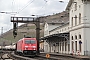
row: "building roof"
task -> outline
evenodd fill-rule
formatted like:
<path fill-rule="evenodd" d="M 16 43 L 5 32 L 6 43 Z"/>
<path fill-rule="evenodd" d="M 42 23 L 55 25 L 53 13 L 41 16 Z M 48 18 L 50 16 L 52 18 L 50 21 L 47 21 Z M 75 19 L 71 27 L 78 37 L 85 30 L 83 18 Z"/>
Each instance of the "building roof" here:
<path fill-rule="evenodd" d="M 40 38 L 40 40 L 53 40 L 51 39 L 56 37 L 59 38 L 57 37 L 66 38 L 68 41 L 69 39 L 69 34 L 71 33 L 67 32 L 69 33 L 62 33 L 54 34 L 44 37 Z"/>
<path fill-rule="evenodd" d="M 66 11 L 69 10 L 69 9 L 71 5 L 74 0 L 69 0 L 69 2 L 66 8 Z"/>
<path fill-rule="evenodd" d="M 50 31 L 49 32 L 53 31 L 64 26 L 69 24 L 69 20 L 68 22 L 63 24 L 59 26 L 54 29 L 53 29 Z"/>
<path fill-rule="evenodd" d="M 61 24 L 64 23 L 68 22 L 69 20 L 69 13 L 65 11 L 63 11 L 63 12 L 52 15 L 46 16 L 45 21 L 45 22 L 50 23 L 60 23 L 58 24 L 62 23 Z"/>

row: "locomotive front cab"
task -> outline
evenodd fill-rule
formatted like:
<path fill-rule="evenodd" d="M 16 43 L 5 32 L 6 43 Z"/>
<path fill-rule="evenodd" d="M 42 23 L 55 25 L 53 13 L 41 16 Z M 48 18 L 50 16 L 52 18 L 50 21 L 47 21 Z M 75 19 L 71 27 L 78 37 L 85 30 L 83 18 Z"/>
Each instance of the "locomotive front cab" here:
<path fill-rule="evenodd" d="M 24 46 L 23 53 L 26 55 L 36 55 L 37 51 L 37 43 L 36 39 L 25 39 L 24 42 Z"/>

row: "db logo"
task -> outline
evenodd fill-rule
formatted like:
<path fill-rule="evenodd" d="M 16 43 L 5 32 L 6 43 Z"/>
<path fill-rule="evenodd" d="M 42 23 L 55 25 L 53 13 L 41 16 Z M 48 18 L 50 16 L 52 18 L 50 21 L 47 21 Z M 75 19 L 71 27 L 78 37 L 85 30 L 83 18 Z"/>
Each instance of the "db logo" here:
<path fill-rule="evenodd" d="M 50 54 L 46 54 L 46 58 L 50 58 Z"/>

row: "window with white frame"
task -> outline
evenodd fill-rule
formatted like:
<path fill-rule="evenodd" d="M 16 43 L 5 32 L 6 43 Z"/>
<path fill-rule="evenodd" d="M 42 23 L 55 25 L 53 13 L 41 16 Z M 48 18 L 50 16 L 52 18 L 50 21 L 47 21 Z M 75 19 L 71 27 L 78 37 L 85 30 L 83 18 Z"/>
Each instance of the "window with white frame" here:
<path fill-rule="evenodd" d="M 75 27 L 77 24 L 77 16 L 75 14 Z"/>
<path fill-rule="evenodd" d="M 79 33 L 79 39 L 81 39 L 81 35 Z"/>
<path fill-rule="evenodd" d="M 79 24 L 81 24 L 81 13 L 79 13 Z"/>
<path fill-rule="evenodd" d="M 73 36 L 71 38 L 73 41 Z"/>
<path fill-rule="evenodd" d="M 77 9 L 77 3 L 75 1 L 75 12 Z"/>
<path fill-rule="evenodd" d="M 75 35 L 75 39 L 77 39 L 77 35 Z"/>
<path fill-rule="evenodd" d="M 73 26 L 73 16 L 72 19 L 71 26 Z"/>

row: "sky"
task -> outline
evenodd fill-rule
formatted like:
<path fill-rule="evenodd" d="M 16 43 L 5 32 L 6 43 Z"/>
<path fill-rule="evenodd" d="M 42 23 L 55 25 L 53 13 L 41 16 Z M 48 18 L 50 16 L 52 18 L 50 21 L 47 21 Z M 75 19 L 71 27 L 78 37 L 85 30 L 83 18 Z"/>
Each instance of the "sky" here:
<path fill-rule="evenodd" d="M 69 0 L 0 0 L 0 35 L 2 31 L 4 34 L 6 32 L 13 28 L 13 22 L 12 24 L 11 19 L 12 15 L 14 18 L 15 16 L 20 17 L 20 16 L 25 17 L 31 17 L 31 15 L 36 15 L 36 17 L 39 16 L 44 16 L 51 15 L 62 12 L 63 10 L 64 12 Z M 58 1 L 63 1 L 63 3 L 62 3 Z M 21 24 L 22 23 L 19 23 L 19 27 Z M 6 13 L 1 13 L 1 12 L 5 12 Z M 2 29 L 3 26 L 3 31 Z"/>

